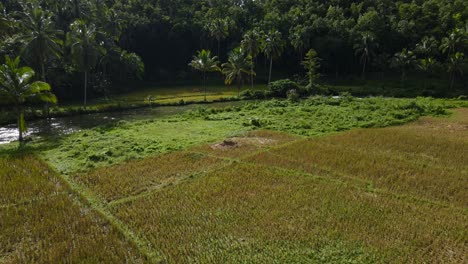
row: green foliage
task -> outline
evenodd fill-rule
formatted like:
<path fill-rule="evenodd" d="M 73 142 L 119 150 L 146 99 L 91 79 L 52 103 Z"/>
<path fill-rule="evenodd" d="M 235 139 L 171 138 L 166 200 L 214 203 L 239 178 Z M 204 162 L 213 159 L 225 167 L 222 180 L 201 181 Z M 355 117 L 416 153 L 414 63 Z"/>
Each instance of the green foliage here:
<path fill-rule="evenodd" d="M 32 81 L 35 73 L 30 67 L 20 67 L 20 58 L 12 59 L 6 56 L 4 64 L 0 66 L 0 95 L 5 97 L 14 104 L 17 115 L 19 135 L 19 141 L 23 140 L 22 132 L 26 131 L 26 127 L 24 115 L 24 107 L 28 100 L 36 99 L 41 101 L 55 104 L 57 101 L 56 97 L 51 92 L 51 87 L 47 83 L 39 81 Z"/>
<path fill-rule="evenodd" d="M 392 62 L 392 66 L 396 68 L 399 68 L 401 72 L 401 79 L 402 85 L 403 87 L 405 83 L 406 75 L 407 71 L 413 67 L 415 63 L 416 59 L 416 57 L 413 52 L 404 48 L 401 52 L 397 52 L 394 56 Z"/>
<path fill-rule="evenodd" d="M 297 83 L 289 79 L 283 79 L 277 81 L 271 82 L 268 86 L 268 95 L 272 97 L 285 98 L 287 97 L 287 93 L 292 90 L 298 91 L 300 88 Z"/>
<path fill-rule="evenodd" d="M 250 55 L 245 55 L 245 51 L 241 48 L 237 48 L 232 50 L 229 54 L 228 62 L 222 64 L 222 73 L 226 76 L 225 80 L 225 84 L 229 85 L 235 80 L 237 84 L 238 92 L 238 96 L 240 96 L 240 90 L 245 76 L 255 75 L 255 73 L 252 69 L 252 59 Z"/>
<path fill-rule="evenodd" d="M 317 53 L 314 49 L 310 49 L 307 53 L 302 64 L 307 73 L 307 76 L 309 80 L 308 86 L 311 87 L 315 84 L 320 75 L 317 71 L 320 69 L 320 63 L 321 59 L 319 58 Z"/>
<path fill-rule="evenodd" d="M 211 51 L 202 49 L 204 50 L 202 50 L 197 52 L 197 55 L 193 57 L 193 60 L 189 63 L 189 67 L 190 66 L 196 70 L 201 71 L 203 74 L 204 98 L 205 102 L 206 100 L 206 73 L 210 72 L 214 72 L 221 71 L 220 67 L 218 66 L 219 62 L 217 56 L 211 56 Z"/>
<path fill-rule="evenodd" d="M 32 10 L 28 10 L 22 13 L 21 25 L 23 33 L 20 38 L 24 45 L 22 49 L 23 56 L 41 67 L 41 77 L 42 81 L 46 81 L 46 62 L 51 58 L 61 58 L 63 41 L 60 37 L 64 34 L 62 31 L 56 29 L 50 13 L 45 12 L 41 9 L 37 8 L 33 8 Z"/>

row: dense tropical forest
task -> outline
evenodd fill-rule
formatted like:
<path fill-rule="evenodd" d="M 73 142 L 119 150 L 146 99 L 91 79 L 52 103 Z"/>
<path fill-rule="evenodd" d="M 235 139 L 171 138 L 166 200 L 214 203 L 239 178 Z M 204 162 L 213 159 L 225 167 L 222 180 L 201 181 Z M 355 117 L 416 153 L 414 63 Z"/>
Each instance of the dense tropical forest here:
<path fill-rule="evenodd" d="M 85 84 L 90 96 L 102 96 L 119 88 L 122 82 L 140 79 L 160 82 L 179 81 L 193 81 L 200 78 L 187 64 L 195 53 L 203 49 L 208 50 L 222 62 L 227 61 L 230 52 L 241 46 L 243 56 L 249 56 L 256 75 L 255 81 L 266 83 L 271 61 L 273 72 L 303 81 L 307 71 L 301 64 L 309 49 L 314 49 L 320 61 L 320 67 L 318 71 L 324 80 L 333 81 L 394 75 L 400 76 L 403 82 L 407 74 L 419 74 L 421 79 L 436 77 L 449 81 L 446 90 L 455 86 L 466 88 L 466 79 L 463 74 L 466 66 L 468 4 L 462 0 L 392 1 L 388 0 L 368 1 L 337 0 L 333 1 L 247 0 L 212 0 L 206 1 L 170 0 L 138 0 L 134 1 L 102 0 L 85 1 L 77 0 L 58 1 L 52 0 L 37 0 L 29 1 L 13 0 L 0 3 L 1 58 L 21 56 L 21 63 L 32 67 L 37 73 L 36 79 L 48 82 L 57 96 L 66 100 L 82 98 Z M 438 95 L 431 83 L 427 82 L 424 89 L 430 95 Z"/>
<path fill-rule="evenodd" d="M 468 80 L 468 1 L 462 0 L 107 0 L 1 0 L 0 9 L 0 263 L 424 263 L 466 263 L 468 256 Z"/>

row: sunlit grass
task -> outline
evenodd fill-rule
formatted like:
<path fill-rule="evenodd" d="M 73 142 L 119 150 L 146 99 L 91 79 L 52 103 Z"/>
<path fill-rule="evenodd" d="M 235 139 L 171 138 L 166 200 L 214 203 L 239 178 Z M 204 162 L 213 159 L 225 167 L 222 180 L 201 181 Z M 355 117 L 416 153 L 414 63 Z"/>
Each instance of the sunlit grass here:
<path fill-rule="evenodd" d="M 257 165 L 246 165 L 238 164 L 216 171 L 187 183 L 163 190 L 152 195 L 115 208 L 116 215 L 150 240 L 157 249 L 163 252 L 170 263 L 176 263 L 193 261 L 206 262 L 223 259 L 227 263 L 248 262 L 320 262 L 321 258 L 338 262 L 354 261 L 359 263 L 423 261 L 461 261 L 467 248 L 463 241 L 466 215 L 460 211 L 435 207 L 422 203 L 413 203 L 388 196 L 365 191 L 343 184 L 319 180 L 314 177 Z"/>
<path fill-rule="evenodd" d="M 230 136 L 235 136 L 251 130 L 264 129 L 293 133 L 297 135 L 308 136 L 324 135 L 361 127 L 381 127 L 399 124 L 415 120 L 422 115 L 433 114 L 444 114 L 448 107 L 463 103 L 459 101 L 450 101 L 426 99 L 396 99 L 374 98 L 365 99 L 315 97 L 296 103 L 275 100 L 262 102 L 249 103 L 243 106 L 236 106 L 219 109 L 201 107 L 197 110 L 179 116 L 175 116 L 162 119 L 128 122 L 119 122 L 112 126 L 102 127 L 82 131 L 62 138 L 56 142 L 56 146 L 40 154 L 60 172 L 70 173 L 108 166 L 124 161 L 154 156 L 173 151 L 186 149 L 200 144 L 216 142 Z"/>
<path fill-rule="evenodd" d="M 350 133 L 344 133 L 334 136 L 311 139 L 250 158 L 250 162 L 267 164 L 292 169 L 298 169 L 317 174 L 323 174 L 339 178 L 346 177 L 362 179 L 373 188 L 382 188 L 402 194 L 416 195 L 432 200 L 447 202 L 464 206 L 468 206 L 468 195 L 465 188 L 468 184 L 468 123 L 464 114 L 461 118 L 448 124 L 446 120 L 434 118 L 425 118 L 413 124 L 407 126 L 378 129 L 357 130 Z M 430 129 L 434 126 L 446 131 L 434 136 Z M 455 127 L 464 132 L 464 136 L 450 131 Z M 467 113 L 464 109 L 460 113 Z"/>

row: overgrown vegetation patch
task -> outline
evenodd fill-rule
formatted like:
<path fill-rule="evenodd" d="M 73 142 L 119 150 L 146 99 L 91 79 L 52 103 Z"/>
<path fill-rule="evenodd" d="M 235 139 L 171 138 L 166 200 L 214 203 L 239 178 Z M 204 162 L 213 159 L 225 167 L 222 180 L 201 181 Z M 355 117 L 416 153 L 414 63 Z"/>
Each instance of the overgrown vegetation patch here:
<path fill-rule="evenodd" d="M 61 172 L 70 173 L 108 166 L 127 160 L 138 159 L 187 148 L 199 144 L 219 141 L 232 136 L 241 135 L 247 131 L 265 129 L 287 132 L 298 135 L 310 136 L 327 134 L 362 127 L 380 127 L 399 124 L 414 120 L 423 115 L 444 115 L 447 108 L 463 104 L 462 101 L 439 100 L 426 98 L 410 99 L 372 98 L 361 99 L 350 97 L 333 98 L 329 97 L 312 97 L 296 103 L 284 100 L 274 100 L 249 104 L 237 107 L 227 107 L 222 109 L 206 108 L 201 107 L 197 110 L 169 118 L 131 122 L 120 122 L 115 125 L 86 130 L 65 137 L 59 140 L 53 148 L 42 152 L 45 159 Z"/>

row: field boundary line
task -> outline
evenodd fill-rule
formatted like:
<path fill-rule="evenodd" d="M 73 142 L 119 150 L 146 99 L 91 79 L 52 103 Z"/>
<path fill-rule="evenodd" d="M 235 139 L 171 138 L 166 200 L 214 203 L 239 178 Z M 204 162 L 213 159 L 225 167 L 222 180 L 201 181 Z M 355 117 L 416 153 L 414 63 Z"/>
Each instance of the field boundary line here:
<path fill-rule="evenodd" d="M 231 161 L 226 163 L 219 166 L 214 166 L 208 170 L 191 173 L 185 175 L 177 178 L 176 180 L 169 182 L 153 186 L 147 190 L 136 195 L 133 195 L 118 199 L 108 202 L 106 206 L 113 207 L 127 203 L 132 202 L 137 200 L 148 196 L 159 191 L 161 191 L 169 187 L 176 186 L 181 184 L 193 178 L 197 178 L 209 173 L 219 170 L 231 165 L 236 161 Z M 198 153 L 196 152 L 188 152 L 191 153 Z M 204 156 L 209 157 L 208 154 Z M 222 158 L 217 157 L 221 160 Z"/>
<path fill-rule="evenodd" d="M 466 208 L 456 205 L 449 204 L 446 202 L 434 200 L 429 199 L 417 196 L 405 194 L 399 194 L 385 189 L 377 188 L 373 187 L 369 189 L 367 188 L 363 188 L 351 183 L 347 186 L 366 192 L 379 194 L 392 197 L 398 199 L 403 199 L 409 202 L 418 202 L 437 206 L 450 209 L 463 211 L 468 213 L 468 208 Z M 315 175 L 305 171 L 299 170 L 295 170 L 272 165 L 264 164 L 260 164 L 263 166 L 280 170 L 285 172 L 294 173 L 299 175 L 311 177 L 317 180 L 322 180 L 330 183 L 346 185 L 349 183 L 338 179 L 332 179 L 328 177 L 324 176 Z M 243 161 L 244 164 L 251 166 L 257 166 L 259 165 L 252 162 L 247 161 Z M 354 179 L 354 177 L 350 176 L 345 176 L 345 177 Z"/>
<path fill-rule="evenodd" d="M 134 232 L 123 222 L 112 214 L 94 194 L 84 186 L 74 181 L 67 174 L 61 174 L 51 167 L 52 171 L 57 174 L 59 179 L 65 183 L 70 191 L 77 194 L 80 200 L 90 207 L 91 209 L 95 211 L 114 228 L 130 243 L 137 249 L 139 253 L 143 256 L 151 263 L 163 263 L 164 259 L 162 253 L 150 247 L 151 243 L 145 239 L 140 237 Z M 43 162 L 42 157 L 37 157 Z"/>

